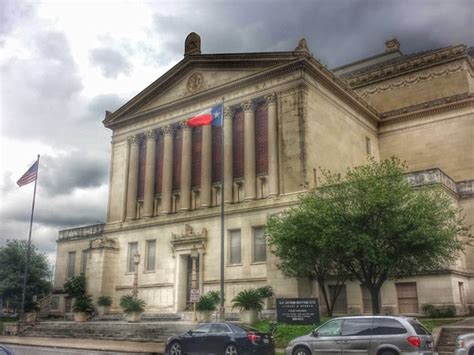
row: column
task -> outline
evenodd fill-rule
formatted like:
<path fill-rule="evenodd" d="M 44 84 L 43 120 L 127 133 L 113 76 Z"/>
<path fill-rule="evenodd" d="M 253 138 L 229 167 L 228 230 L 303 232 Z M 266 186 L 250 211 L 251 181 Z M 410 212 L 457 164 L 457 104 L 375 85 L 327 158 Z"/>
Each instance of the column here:
<path fill-rule="evenodd" d="M 169 125 L 162 127 L 164 139 L 163 166 L 161 202 L 161 213 L 166 214 L 171 213 L 172 201 L 172 188 L 173 166 L 173 139 L 174 129 Z"/>
<path fill-rule="evenodd" d="M 233 203 L 233 147 L 232 142 L 233 138 L 232 131 L 232 122 L 233 112 L 231 108 L 225 106 L 224 113 L 224 146 L 224 156 L 222 162 L 224 165 L 224 203 Z"/>
<path fill-rule="evenodd" d="M 137 197 L 138 191 L 138 179 L 139 157 L 139 139 L 138 135 L 132 135 L 127 138 L 129 144 L 130 154 L 129 163 L 128 180 L 127 197 L 126 220 L 132 220 L 136 218 Z"/>
<path fill-rule="evenodd" d="M 275 92 L 265 97 L 267 103 L 268 115 L 268 196 L 273 197 L 277 196 L 279 192 L 279 183 L 278 160 L 278 127 L 277 123 L 276 102 L 276 97 Z"/>
<path fill-rule="evenodd" d="M 244 112 L 244 138 L 245 136 L 244 145 L 244 201 L 254 200 L 256 196 L 256 183 L 255 148 L 255 124 L 254 113 L 255 107 L 252 101 L 250 100 L 243 103 L 242 104 Z"/>
<path fill-rule="evenodd" d="M 180 201 L 180 211 L 190 210 L 191 206 L 191 182 L 192 174 L 191 176 L 192 168 L 191 160 L 192 154 L 192 129 L 187 124 L 185 120 L 180 123 L 183 133 L 182 140 L 182 148 L 181 171 Z"/>
<path fill-rule="evenodd" d="M 146 156 L 145 175 L 144 198 L 144 211 L 143 213 L 144 217 L 152 217 L 154 213 L 154 202 L 155 188 L 154 190 L 155 181 L 156 143 L 157 135 L 155 130 L 150 130 L 145 133 L 146 143 Z"/>
<path fill-rule="evenodd" d="M 211 195 L 212 173 L 212 125 L 207 125 L 202 127 L 201 170 L 201 186 L 200 193 L 201 207 L 211 207 Z"/>

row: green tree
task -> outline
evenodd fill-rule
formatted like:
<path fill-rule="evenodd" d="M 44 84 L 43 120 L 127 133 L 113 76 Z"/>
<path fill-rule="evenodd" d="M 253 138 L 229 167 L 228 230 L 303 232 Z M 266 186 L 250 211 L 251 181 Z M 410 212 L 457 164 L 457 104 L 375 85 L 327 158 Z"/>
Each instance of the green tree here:
<path fill-rule="evenodd" d="M 307 278 L 318 282 L 326 308 L 327 314 L 332 317 L 335 302 L 348 277 L 347 273 L 336 260 L 335 250 L 332 246 L 330 231 L 333 225 L 327 205 L 319 205 L 319 199 L 314 199 L 313 194 L 300 196 L 300 200 L 298 205 L 278 215 L 269 216 L 266 227 L 266 231 L 269 244 L 272 248 L 272 252 L 279 258 L 279 267 L 286 276 Z M 334 292 L 329 294 L 326 285 L 328 277 L 335 279 Z"/>
<path fill-rule="evenodd" d="M 385 281 L 414 275 L 421 272 L 446 268 L 456 259 L 464 244 L 470 241 L 469 229 L 465 226 L 461 211 L 455 206 L 451 197 L 439 185 L 413 188 L 408 181 L 405 174 L 406 166 L 394 157 L 380 162 L 370 159 L 368 164 L 347 170 L 345 177 L 323 170 L 324 180 L 319 189 L 311 192 L 301 199 L 312 206 L 305 218 L 315 220 L 314 224 L 324 226 L 325 239 L 331 242 L 322 248 L 322 254 L 332 255 L 336 262 L 370 291 L 372 301 L 373 313 L 380 314 L 379 293 Z"/>
<path fill-rule="evenodd" d="M 21 302 L 25 262 L 27 250 L 27 240 L 8 240 L 6 244 L 0 247 L 0 296 L 3 300 L 4 304 L 8 301 L 13 308 L 21 308 Z M 26 292 L 25 307 L 27 311 L 34 305 L 33 300 L 33 296 L 40 298 L 50 292 L 50 268 L 45 254 L 39 253 L 35 246 L 31 244 Z"/>

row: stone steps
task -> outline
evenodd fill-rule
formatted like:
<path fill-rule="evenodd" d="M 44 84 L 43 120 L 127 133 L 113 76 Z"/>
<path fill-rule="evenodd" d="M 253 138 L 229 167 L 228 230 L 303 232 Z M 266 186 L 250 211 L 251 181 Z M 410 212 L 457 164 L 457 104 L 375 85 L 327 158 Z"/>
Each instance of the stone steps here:
<path fill-rule="evenodd" d="M 40 322 L 22 332 L 21 336 L 38 337 L 84 338 L 100 339 L 107 340 L 124 340 L 135 341 L 158 342 L 164 342 L 170 336 L 182 333 L 190 329 L 195 328 L 196 324 L 183 322 L 151 322 L 129 323 L 121 321 L 103 322 L 98 321 L 81 323 L 62 321 L 54 322 Z"/>
<path fill-rule="evenodd" d="M 146 313 L 141 316 L 141 321 L 146 322 L 174 321 L 178 321 L 183 320 L 183 316 L 175 313 L 170 313 L 150 314 Z M 97 315 L 89 321 L 124 321 L 124 317 L 123 314 L 108 314 L 106 315 Z"/>
<path fill-rule="evenodd" d="M 474 332 L 474 329 L 471 327 L 460 327 L 462 326 L 456 327 L 451 326 L 449 327 L 443 327 L 440 334 L 439 340 L 436 347 L 436 351 L 441 355 L 453 354 L 455 350 L 455 343 L 458 336 L 462 334 Z"/>

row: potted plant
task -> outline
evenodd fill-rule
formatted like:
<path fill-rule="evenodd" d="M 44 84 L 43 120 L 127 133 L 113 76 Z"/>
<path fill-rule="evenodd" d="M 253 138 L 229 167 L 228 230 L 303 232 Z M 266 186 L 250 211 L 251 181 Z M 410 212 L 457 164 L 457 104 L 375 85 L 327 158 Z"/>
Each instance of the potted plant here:
<path fill-rule="evenodd" d="M 84 295 L 82 296 L 76 297 L 74 303 L 72 307 L 74 314 L 74 320 L 77 322 L 84 322 L 88 320 L 88 319 L 95 311 L 91 295 Z"/>
<path fill-rule="evenodd" d="M 265 286 L 258 288 L 257 291 L 260 295 L 264 302 L 264 309 L 267 310 L 271 308 L 272 308 L 272 298 L 274 295 L 274 291 L 272 287 L 270 286 Z"/>
<path fill-rule="evenodd" d="M 255 289 L 250 288 L 250 289 L 243 290 L 234 297 L 232 301 L 233 308 L 240 308 L 241 314 L 241 318 L 242 322 L 249 324 L 255 323 L 258 319 L 258 312 L 262 311 L 263 307 L 263 300 L 258 291 Z"/>
<path fill-rule="evenodd" d="M 196 304 L 196 311 L 199 312 L 200 317 L 199 321 L 202 322 L 206 322 L 206 323 L 211 321 L 212 311 L 213 313 L 216 309 L 216 308 L 218 301 L 216 302 L 215 296 L 208 294 L 201 296 Z"/>
<path fill-rule="evenodd" d="M 130 295 L 123 295 L 120 300 L 120 305 L 125 315 L 126 320 L 129 322 L 138 322 L 145 309 L 145 305 L 146 305 L 145 301 L 134 296 Z"/>
<path fill-rule="evenodd" d="M 99 314 L 100 315 L 108 314 L 110 310 L 110 306 L 112 305 L 112 298 L 109 296 L 99 296 L 97 300 L 97 302 Z"/>

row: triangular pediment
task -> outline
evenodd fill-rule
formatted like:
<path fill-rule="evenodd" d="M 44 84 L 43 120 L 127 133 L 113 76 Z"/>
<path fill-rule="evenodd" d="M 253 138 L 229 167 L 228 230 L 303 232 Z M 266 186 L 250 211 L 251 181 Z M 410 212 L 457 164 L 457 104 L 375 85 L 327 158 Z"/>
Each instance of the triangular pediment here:
<path fill-rule="evenodd" d="M 184 99 L 195 97 L 213 89 L 239 81 L 278 66 L 285 65 L 302 57 L 294 52 L 278 52 L 272 53 L 226 54 L 198 55 L 186 57 L 166 73 L 116 111 L 108 114 L 103 122 L 105 126 L 112 128 L 118 121 L 123 122 L 128 117 L 147 112 Z"/>

